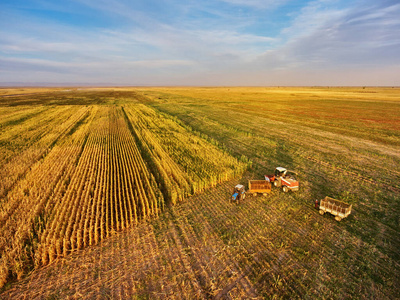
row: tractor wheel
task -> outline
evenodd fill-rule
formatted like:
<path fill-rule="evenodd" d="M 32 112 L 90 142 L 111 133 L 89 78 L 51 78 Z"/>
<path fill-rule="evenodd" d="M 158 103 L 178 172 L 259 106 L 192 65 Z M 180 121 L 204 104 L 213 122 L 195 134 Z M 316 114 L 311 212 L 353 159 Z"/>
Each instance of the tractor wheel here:
<path fill-rule="evenodd" d="M 337 217 L 336 215 L 335 220 L 339 222 L 340 220 L 341 222 L 342 218 L 338 216 Z"/>
<path fill-rule="evenodd" d="M 289 190 L 290 189 L 286 186 L 282 186 L 284 187 L 282 189 L 284 193 L 287 193 Z"/>
<path fill-rule="evenodd" d="M 243 194 L 242 199 L 243 201 L 245 198 L 246 194 Z"/>
<path fill-rule="evenodd" d="M 274 186 L 277 187 L 279 187 L 279 181 L 277 180 L 274 181 Z"/>
<path fill-rule="evenodd" d="M 323 210 L 319 210 L 319 214 L 322 215 L 324 215 L 325 212 Z"/>

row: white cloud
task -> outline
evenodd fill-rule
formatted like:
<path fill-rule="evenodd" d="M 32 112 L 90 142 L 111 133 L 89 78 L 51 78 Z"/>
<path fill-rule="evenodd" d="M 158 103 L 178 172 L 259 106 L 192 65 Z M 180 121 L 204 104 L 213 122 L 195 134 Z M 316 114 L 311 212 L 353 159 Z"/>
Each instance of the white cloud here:
<path fill-rule="evenodd" d="M 330 78 L 333 83 L 340 72 L 354 75 L 356 69 L 362 69 L 359 77 L 364 82 L 368 81 L 367 69 L 392 83 L 394 70 L 400 66 L 400 4 L 395 1 L 383 0 L 377 3 L 371 0 L 361 0 L 355 5 L 339 8 L 337 0 L 310 1 L 307 6 L 291 15 L 292 19 L 281 31 L 280 36 L 269 36 L 261 35 L 262 30 L 247 32 L 246 27 L 254 21 L 251 15 L 229 16 L 229 11 L 220 11 L 207 0 L 202 8 L 196 0 L 180 5 L 178 0 L 169 0 L 161 5 L 170 4 L 172 11 L 176 8 L 179 12 L 170 24 L 163 17 L 155 18 L 152 12 L 147 14 L 133 6 L 129 0 L 75 0 L 104 14 L 123 19 L 117 26 L 107 28 L 71 26 L 54 21 L 41 22 L 37 19 L 21 19 L 16 12 L 6 12 L 0 24 L 11 24 L 8 30 L 0 32 L 0 81 L 11 81 L 15 78 L 37 78 L 62 81 L 71 79 L 96 82 L 174 84 L 252 84 L 286 84 L 294 84 L 296 79 L 304 84 L 317 84 L 319 79 L 325 82 Z M 245 1 L 252 11 L 259 5 L 278 5 L 276 1 Z M 245 5 L 244 0 L 225 0 L 233 5 Z M 197 15 L 207 15 L 206 20 Z"/>
<path fill-rule="evenodd" d="M 260 9 L 268 9 L 276 8 L 276 7 L 284 5 L 289 0 L 220 0 L 220 1 L 233 5 L 252 7 Z"/>
<path fill-rule="evenodd" d="M 257 65 L 261 62 L 264 67 L 280 69 L 303 68 L 314 69 L 343 67 L 348 68 L 362 68 L 380 65 L 383 67 L 394 64 L 400 64 L 400 23 L 398 19 L 400 12 L 400 5 L 388 6 L 370 5 L 362 7 L 356 7 L 340 10 L 335 9 L 331 10 L 322 9 L 319 2 L 315 2 L 303 10 L 301 14 L 294 20 L 293 24 L 284 30 L 284 34 L 290 37 L 286 43 L 277 49 L 265 52 L 257 61 Z"/>

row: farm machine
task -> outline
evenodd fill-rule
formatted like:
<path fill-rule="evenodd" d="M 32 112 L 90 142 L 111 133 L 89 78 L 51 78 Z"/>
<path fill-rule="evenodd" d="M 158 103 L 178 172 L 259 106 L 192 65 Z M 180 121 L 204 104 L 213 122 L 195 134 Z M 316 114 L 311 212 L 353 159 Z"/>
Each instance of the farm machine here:
<path fill-rule="evenodd" d="M 237 184 L 234 188 L 233 193 L 231 199 L 232 201 L 237 203 L 238 204 L 240 200 L 244 200 L 246 195 L 245 187 L 243 185 L 239 184 Z"/>
<path fill-rule="evenodd" d="M 300 190 L 299 189 L 299 183 L 297 179 L 296 178 L 297 174 L 294 172 L 282 167 L 277 167 L 275 170 L 274 175 L 265 175 L 265 177 L 266 181 L 271 182 L 273 183 L 275 187 L 282 187 L 283 192 L 296 191 Z"/>
<path fill-rule="evenodd" d="M 249 180 L 248 182 L 248 186 L 249 188 L 247 192 L 251 195 L 256 196 L 259 194 L 263 194 L 261 195 L 266 196 L 271 192 L 271 183 L 265 180 Z M 244 186 L 240 184 L 237 184 L 234 188 L 231 199 L 231 201 L 236 202 L 237 204 L 241 201 L 239 200 L 244 200 L 246 195 L 246 191 Z"/>
<path fill-rule="evenodd" d="M 265 175 L 265 180 L 249 180 L 248 185 L 248 189 L 247 193 L 256 197 L 259 193 L 266 197 L 271 191 L 271 183 L 277 187 L 282 187 L 283 192 L 294 191 L 298 191 L 299 187 L 299 183 L 295 176 L 298 175 L 294 172 L 278 166 L 275 170 L 274 175 Z M 238 184 L 234 187 L 231 199 L 232 202 L 236 202 L 238 204 L 240 201 L 245 199 L 246 193 L 245 187 L 241 184 Z"/>

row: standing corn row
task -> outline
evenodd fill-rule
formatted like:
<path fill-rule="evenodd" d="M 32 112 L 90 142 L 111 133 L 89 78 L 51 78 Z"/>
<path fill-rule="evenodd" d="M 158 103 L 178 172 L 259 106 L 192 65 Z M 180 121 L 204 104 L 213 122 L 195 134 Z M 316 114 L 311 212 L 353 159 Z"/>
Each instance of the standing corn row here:
<path fill-rule="evenodd" d="M 157 112 L 153 109 L 141 104 L 136 104 L 124 107 L 124 111 L 131 130 L 141 148 L 143 155 L 149 163 L 159 183 L 165 197 L 169 201 L 173 204 L 194 193 L 200 192 L 210 186 L 214 186 L 222 181 L 231 179 L 240 174 L 247 168 L 247 165 L 228 155 L 206 141 L 200 137 L 188 132 L 187 128 L 183 127 L 175 121 Z"/>
<path fill-rule="evenodd" d="M 24 273 L 25 264 L 44 265 L 59 257 L 86 246 L 95 244 L 117 231 L 136 224 L 141 219 L 157 216 L 164 207 L 164 198 L 174 203 L 217 183 L 230 178 L 245 169 L 245 165 L 226 155 L 199 137 L 194 135 L 172 120 L 143 105 L 131 105 L 124 108 L 109 106 L 81 107 L 57 132 L 46 137 L 45 141 L 54 141 L 51 150 L 31 167 L 26 176 L 8 193 L 8 197 L 2 200 L 0 212 L 0 232 L 10 239 L 0 239 L 0 285 L 4 283 L 10 273 L 20 276 Z M 60 116 L 71 114 L 68 109 L 62 108 Z"/>
<path fill-rule="evenodd" d="M 67 188 L 61 200 L 55 207 L 56 214 L 47 227 L 42 237 L 41 255 L 43 264 L 69 252 L 97 242 L 109 235 L 114 231 L 120 230 L 137 223 L 139 218 L 145 218 L 158 214 L 161 193 L 154 190 L 157 186 L 153 177 L 143 160 L 133 138 L 128 129 L 120 110 L 111 107 L 106 110 L 98 111 L 91 123 L 88 135 L 75 170 L 71 177 Z"/>

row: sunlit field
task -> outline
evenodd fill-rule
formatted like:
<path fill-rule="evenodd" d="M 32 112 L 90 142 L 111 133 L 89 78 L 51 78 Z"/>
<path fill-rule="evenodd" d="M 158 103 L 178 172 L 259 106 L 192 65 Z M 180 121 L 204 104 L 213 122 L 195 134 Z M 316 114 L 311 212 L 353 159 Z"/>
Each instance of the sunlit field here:
<path fill-rule="evenodd" d="M 132 298 L 143 299 L 166 298 L 179 299 L 346 298 L 392 299 L 400 297 L 400 223 L 400 88 L 257 87 L 251 88 L 138 87 L 134 88 L 116 88 L 0 89 L 0 298 Z M 273 186 L 270 195 L 249 196 L 238 205 L 230 202 L 233 187 L 240 182 L 247 187 L 249 179 L 262 179 L 279 166 L 296 171 L 300 182 L 300 191 L 285 193 Z M 338 223 L 331 214 L 320 215 L 313 202 L 326 196 L 341 200 L 352 205 L 352 214 Z"/>

